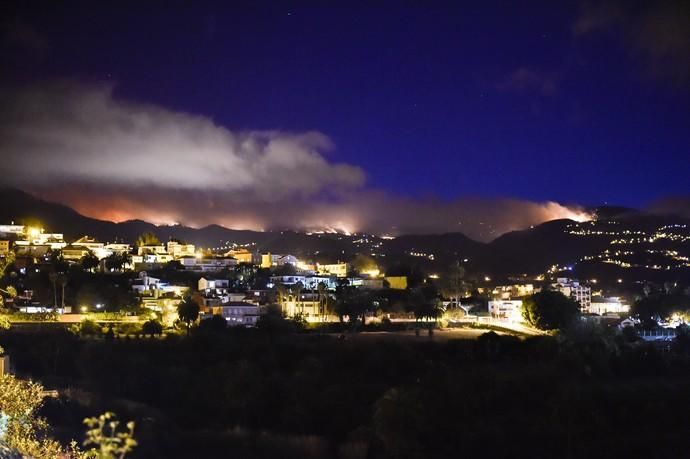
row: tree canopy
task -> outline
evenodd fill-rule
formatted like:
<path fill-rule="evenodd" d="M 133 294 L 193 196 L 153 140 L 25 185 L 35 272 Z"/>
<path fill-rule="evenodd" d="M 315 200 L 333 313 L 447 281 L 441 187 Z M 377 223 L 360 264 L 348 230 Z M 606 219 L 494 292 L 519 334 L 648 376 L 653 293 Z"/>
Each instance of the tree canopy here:
<path fill-rule="evenodd" d="M 177 308 L 179 319 L 186 324 L 188 335 L 191 327 L 191 324 L 197 320 L 199 316 L 200 308 L 197 302 L 190 297 L 185 297 L 180 303 Z"/>
<path fill-rule="evenodd" d="M 641 321 L 647 325 L 656 325 L 657 320 L 663 320 L 668 318 L 675 313 L 684 313 L 690 309 L 690 297 L 681 293 L 659 293 L 643 297 L 634 303 L 631 313 L 639 317 Z"/>
<path fill-rule="evenodd" d="M 154 233 L 150 232 L 145 232 L 138 237 L 136 241 L 136 246 L 139 247 L 153 245 L 159 245 L 162 243 L 159 239 Z"/>
<path fill-rule="evenodd" d="M 161 335 L 163 332 L 163 327 L 161 323 L 155 319 L 151 319 L 143 323 L 142 328 L 142 333 L 151 337 L 155 335 Z"/>
<path fill-rule="evenodd" d="M 577 302 L 559 292 L 555 291 L 544 290 L 529 297 L 523 302 L 523 317 L 530 325 L 543 330 L 563 329 L 573 322 L 580 313 L 580 307 Z"/>

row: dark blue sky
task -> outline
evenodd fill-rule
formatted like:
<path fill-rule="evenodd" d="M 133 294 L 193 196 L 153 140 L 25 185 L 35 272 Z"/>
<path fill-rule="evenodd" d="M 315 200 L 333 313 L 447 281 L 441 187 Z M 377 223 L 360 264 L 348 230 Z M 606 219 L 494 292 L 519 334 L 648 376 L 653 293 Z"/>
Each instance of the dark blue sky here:
<path fill-rule="evenodd" d="M 577 2 L 505 2 L 426 6 L 421 1 L 377 6 L 319 6 L 323 3 L 216 6 L 125 5 L 97 11 L 94 3 L 51 10 L 18 4 L 6 11 L 3 66 L 7 85 L 36 79 L 65 78 L 116 82 L 116 96 L 204 115 L 231 129 L 319 130 L 336 143 L 328 159 L 359 165 L 366 171 L 368 186 L 405 196 L 450 199 L 460 196 L 509 197 L 588 204 L 613 203 L 638 207 L 663 196 L 688 194 L 690 135 L 690 95 L 687 71 L 688 47 L 663 34 L 678 24 L 648 29 L 658 21 L 657 6 L 592 10 Z"/>

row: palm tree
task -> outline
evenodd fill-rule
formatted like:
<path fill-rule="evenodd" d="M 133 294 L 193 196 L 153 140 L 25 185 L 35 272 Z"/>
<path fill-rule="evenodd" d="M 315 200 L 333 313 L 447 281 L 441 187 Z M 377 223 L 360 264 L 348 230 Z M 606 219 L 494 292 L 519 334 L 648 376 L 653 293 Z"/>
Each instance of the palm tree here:
<path fill-rule="evenodd" d="M 49 278 L 53 286 L 54 296 L 54 308 L 57 308 L 57 290 L 56 286 L 58 277 L 58 274 L 54 271 L 53 271 L 49 273 Z"/>
<path fill-rule="evenodd" d="M 61 288 L 61 306 L 64 312 L 65 304 L 65 287 L 68 282 L 67 276 L 64 274 L 60 274 L 58 277 L 58 283 L 60 284 Z"/>
<path fill-rule="evenodd" d="M 192 298 L 188 296 L 183 299 L 178 306 L 178 315 L 181 321 L 185 323 L 187 328 L 187 335 L 189 335 L 191 324 L 197 320 L 199 316 L 200 308 L 197 302 L 195 302 Z"/>
<path fill-rule="evenodd" d="M 293 291 L 294 291 L 297 304 L 297 308 L 303 316 L 304 313 L 304 305 L 302 301 L 301 300 L 301 293 L 303 290 L 304 286 L 302 282 L 296 282 L 293 287 Z"/>
<path fill-rule="evenodd" d="M 328 293 L 327 288 L 324 282 L 319 282 L 317 287 L 319 302 L 319 313 L 322 317 L 322 321 L 325 321 L 327 315 L 328 303 Z"/>

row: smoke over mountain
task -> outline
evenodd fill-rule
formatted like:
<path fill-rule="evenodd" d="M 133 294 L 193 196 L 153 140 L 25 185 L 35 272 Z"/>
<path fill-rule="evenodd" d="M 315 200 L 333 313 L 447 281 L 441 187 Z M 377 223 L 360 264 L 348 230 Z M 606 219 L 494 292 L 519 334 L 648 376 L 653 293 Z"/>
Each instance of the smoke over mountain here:
<path fill-rule="evenodd" d="M 138 218 L 157 223 L 177 222 L 195 226 L 217 223 L 232 228 L 261 229 L 332 229 L 393 234 L 461 231 L 474 238 L 487 240 L 507 231 L 558 218 L 582 219 L 588 217 L 582 209 L 551 202 L 540 203 L 517 199 L 489 199 L 469 198 L 450 201 L 399 197 L 366 184 L 365 173 L 359 166 L 329 161 L 328 153 L 334 146 L 327 136 L 318 132 L 245 131 L 237 132 L 218 125 L 208 118 L 169 110 L 156 106 L 120 100 L 114 96 L 112 86 L 83 86 L 66 81 L 0 93 L 0 172 L 5 183 L 34 193 L 46 199 L 64 203 L 89 216 L 116 221 Z"/>

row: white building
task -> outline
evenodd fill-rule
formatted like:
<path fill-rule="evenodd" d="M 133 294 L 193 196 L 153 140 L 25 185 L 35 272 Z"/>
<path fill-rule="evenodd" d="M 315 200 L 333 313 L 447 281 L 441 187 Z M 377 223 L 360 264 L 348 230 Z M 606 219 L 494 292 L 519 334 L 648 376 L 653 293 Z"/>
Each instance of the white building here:
<path fill-rule="evenodd" d="M 183 256 L 179 260 L 183 267 L 188 270 L 195 271 L 207 272 L 220 271 L 227 268 L 235 266 L 238 264 L 237 260 L 231 257 L 222 256 L 216 257 L 198 257 Z"/>
<path fill-rule="evenodd" d="M 535 293 L 535 289 L 533 284 L 515 284 L 511 285 L 496 286 L 492 291 L 492 296 L 496 299 L 500 299 L 509 300 L 513 298 L 517 298 L 529 296 L 533 295 Z"/>
<path fill-rule="evenodd" d="M 591 303 L 591 287 L 581 285 L 578 281 L 567 278 L 558 278 L 556 283 L 552 285 L 555 290 L 574 300 L 579 303 L 582 311 L 585 312 L 589 311 Z"/>
<path fill-rule="evenodd" d="M 195 256 L 195 245 L 191 244 L 182 244 L 176 241 L 169 241 L 167 244 L 167 253 L 171 255 L 175 260 L 180 258 L 184 256 Z"/>
<path fill-rule="evenodd" d="M 221 305 L 212 307 L 211 309 L 214 315 L 221 315 L 227 322 L 228 326 L 234 326 L 255 327 L 260 316 L 260 309 L 258 305 L 242 301 L 232 301 Z"/>
<path fill-rule="evenodd" d="M 333 275 L 340 278 L 347 277 L 348 271 L 348 263 L 336 263 L 334 264 L 317 264 L 316 269 L 318 274 L 322 274 Z"/>
<path fill-rule="evenodd" d="M 293 255 L 285 255 L 279 258 L 278 258 L 276 262 L 277 266 L 281 266 L 290 265 L 297 267 L 299 260 Z"/>
<path fill-rule="evenodd" d="M 14 235 L 19 236 L 25 233 L 25 225 L 16 225 L 12 224 L 8 225 L 3 224 L 5 225 L 0 225 L 0 234 L 5 236 Z"/>
<path fill-rule="evenodd" d="M 590 305 L 586 312 L 593 314 L 603 315 L 608 314 L 624 314 L 629 312 L 630 306 L 626 304 L 618 297 L 592 297 Z"/>
<path fill-rule="evenodd" d="M 272 276 L 270 279 L 271 284 L 276 285 L 285 285 L 290 286 L 299 283 L 303 284 L 303 289 L 308 290 L 317 290 L 320 283 L 324 284 L 328 290 L 334 290 L 337 286 L 337 280 L 333 277 L 307 275 L 288 275 L 284 276 Z"/>
<path fill-rule="evenodd" d="M 178 297 L 183 296 L 189 289 L 189 287 L 177 285 L 172 285 L 166 282 L 162 282 L 160 279 L 148 276 L 146 272 L 142 271 L 137 279 L 134 280 L 132 284 L 132 290 L 140 295 L 150 295 L 157 299 L 160 295 L 172 294 Z"/>
<path fill-rule="evenodd" d="M 201 277 L 198 282 L 198 290 L 201 292 L 208 292 L 214 290 L 219 291 L 223 291 L 229 288 L 229 279 L 216 279 Z"/>
<path fill-rule="evenodd" d="M 512 322 L 519 322 L 523 320 L 522 313 L 522 307 L 523 303 L 522 300 L 493 300 L 488 302 L 488 310 L 491 316 L 495 318 L 506 319 Z"/>

